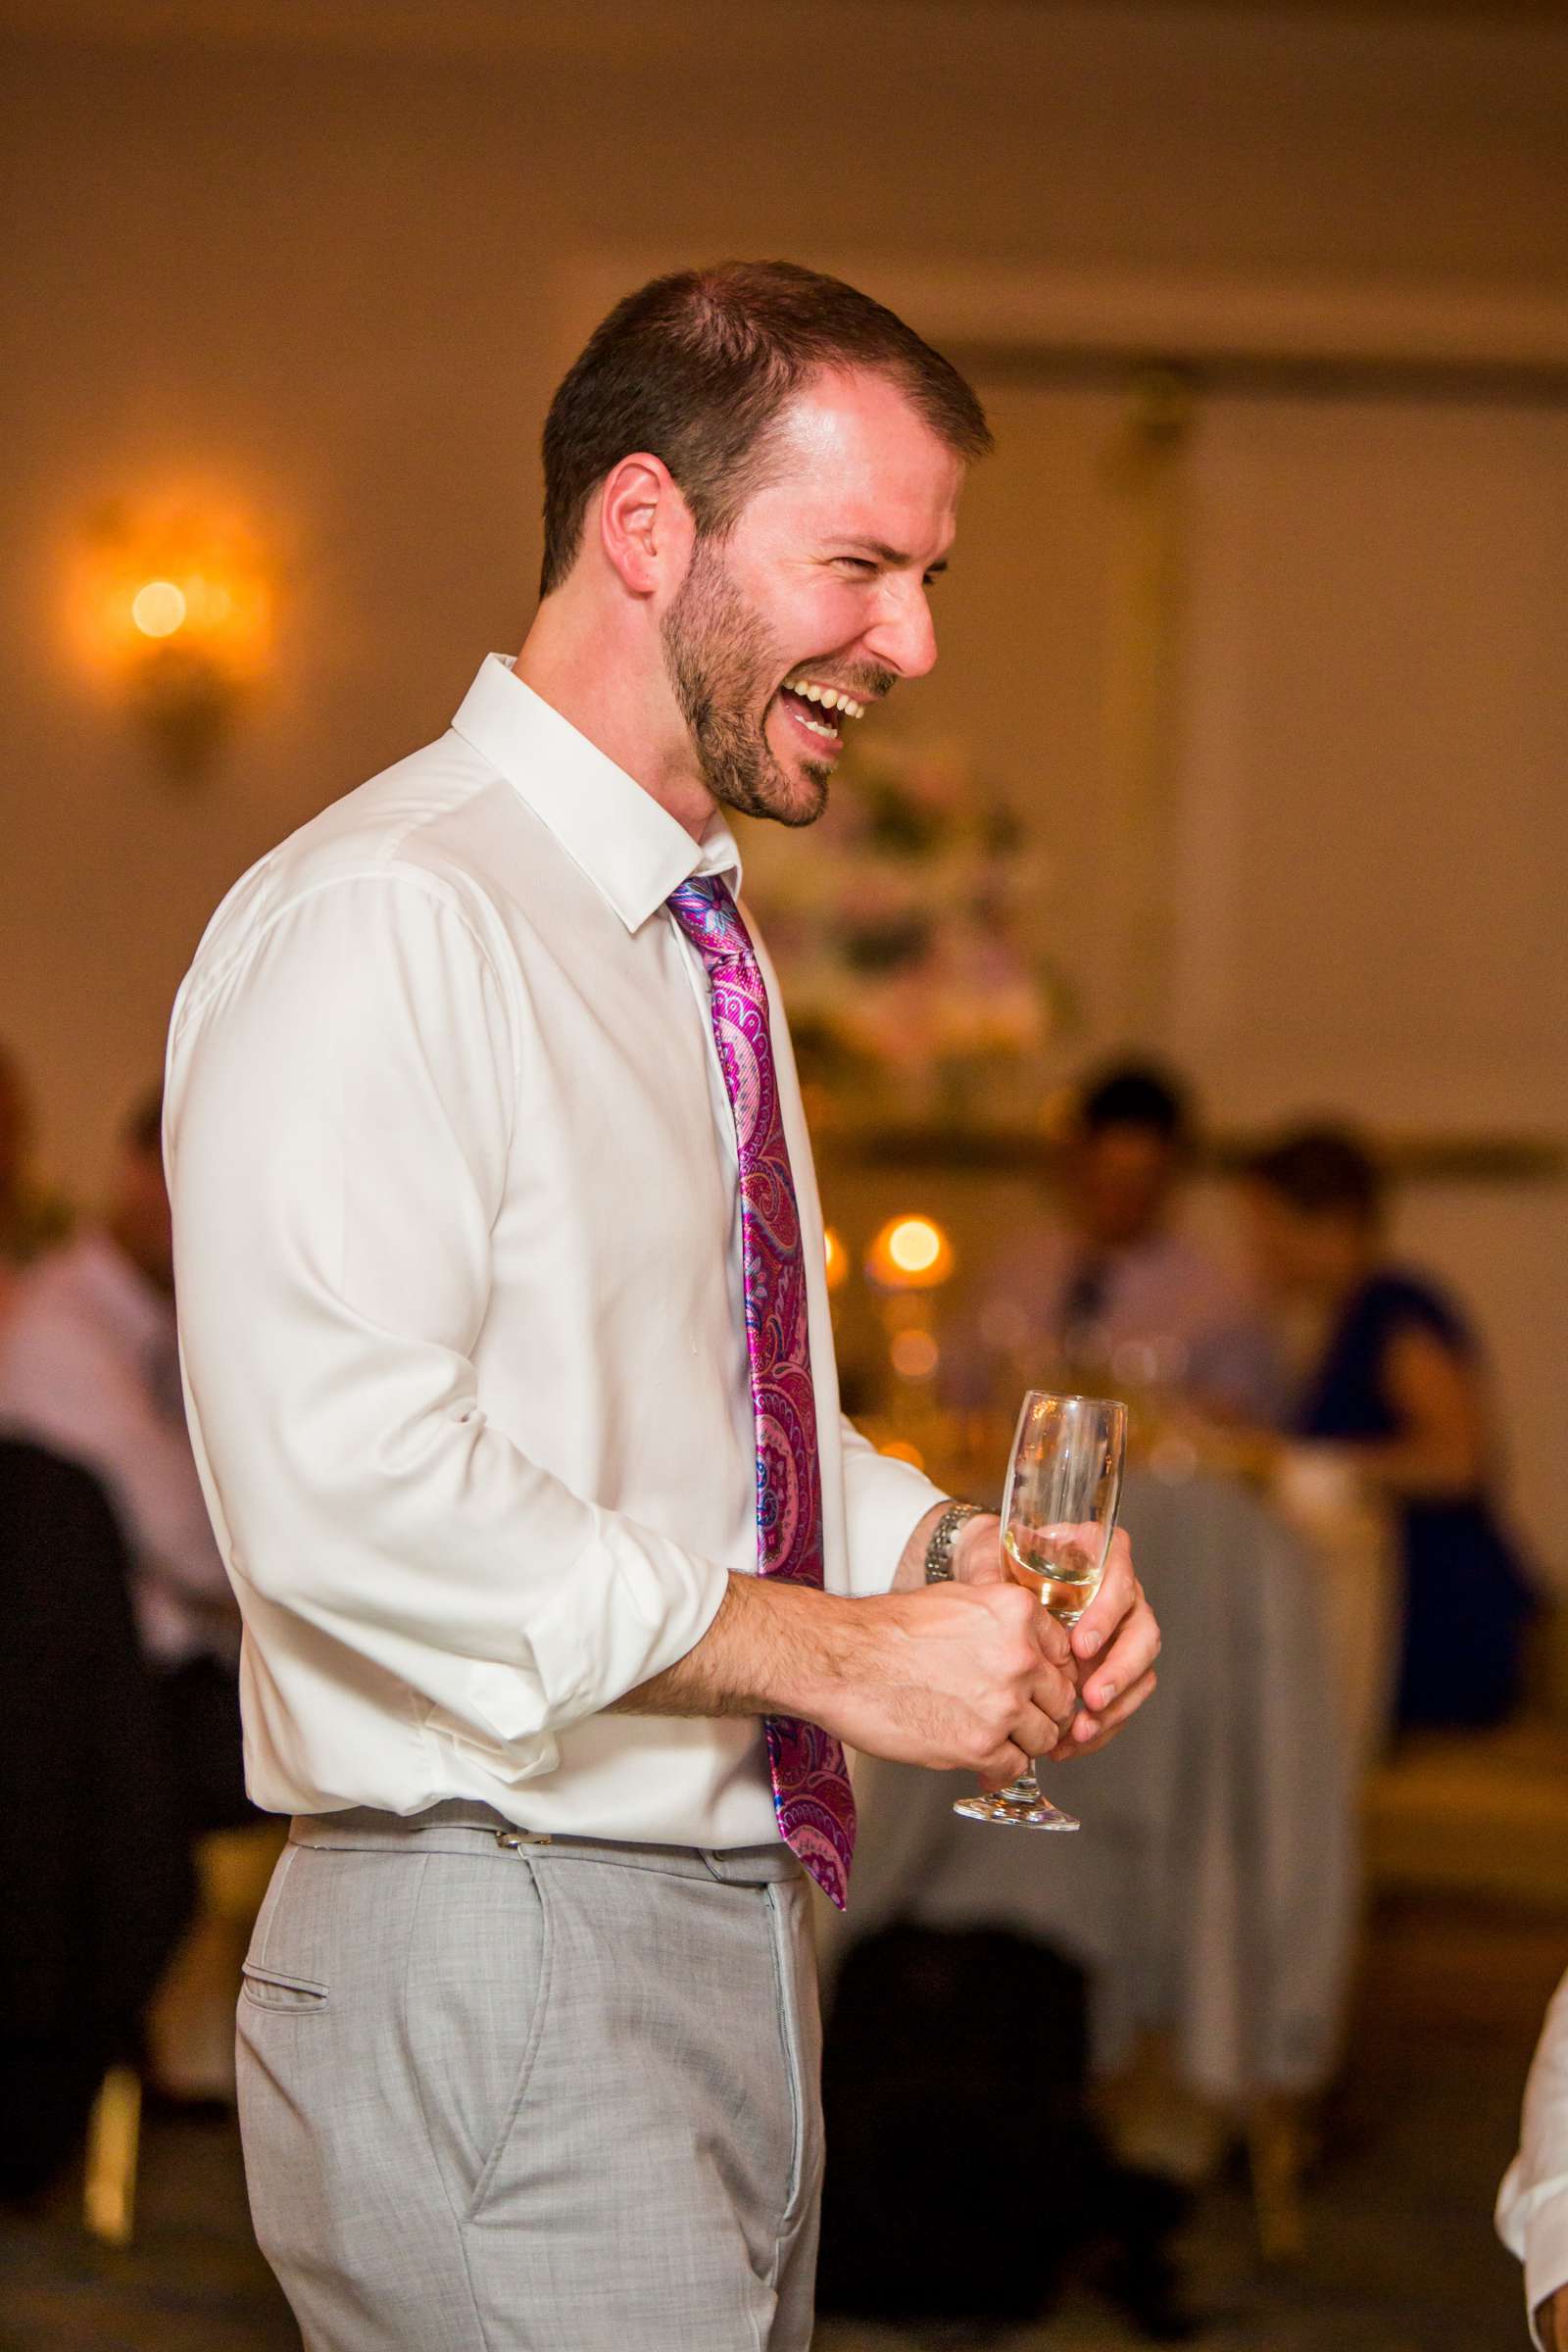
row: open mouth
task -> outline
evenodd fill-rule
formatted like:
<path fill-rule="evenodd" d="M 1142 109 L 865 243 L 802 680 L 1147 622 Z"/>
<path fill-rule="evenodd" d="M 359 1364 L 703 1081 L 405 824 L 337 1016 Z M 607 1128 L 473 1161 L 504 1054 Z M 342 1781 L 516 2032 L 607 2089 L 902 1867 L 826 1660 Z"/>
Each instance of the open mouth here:
<path fill-rule="evenodd" d="M 813 679 L 802 672 L 784 684 L 779 693 L 780 704 L 795 724 L 826 750 L 837 751 L 842 748 L 845 721 L 864 715 L 865 704 L 841 688 Z"/>

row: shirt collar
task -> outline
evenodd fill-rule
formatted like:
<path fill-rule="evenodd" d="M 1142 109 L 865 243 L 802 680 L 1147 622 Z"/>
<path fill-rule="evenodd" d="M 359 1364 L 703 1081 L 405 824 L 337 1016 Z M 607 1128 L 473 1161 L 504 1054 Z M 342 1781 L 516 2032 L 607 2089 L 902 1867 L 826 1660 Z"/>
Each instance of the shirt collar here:
<path fill-rule="evenodd" d="M 695 875 L 721 875 L 738 898 L 742 862 L 733 835 L 716 810 L 700 844 L 649 793 L 514 674 L 508 657 L 488 655 L 453 721 L 454 729 L 507 778 L 632 932 L 640 928 L 678 885 Z"/>

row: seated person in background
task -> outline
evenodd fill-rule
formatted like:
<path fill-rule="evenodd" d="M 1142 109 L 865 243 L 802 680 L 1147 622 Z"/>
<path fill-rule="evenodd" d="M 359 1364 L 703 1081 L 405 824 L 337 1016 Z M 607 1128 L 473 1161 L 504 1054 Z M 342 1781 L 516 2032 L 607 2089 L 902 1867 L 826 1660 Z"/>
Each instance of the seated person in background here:
<path fill-rule="evenodd" d="M 15 1438 L 0 1438 L 0 2202 L 29 2200 L 46 2190 L 77 2150 L 105 2069 L 137 2049 L 149 2000 L 186 1923 L 192 1900 L 191 1869 L 159 1697 L 143 1659 L 132 1617 L 129 1562 L 118 1520 L 98 1481 L 77 1465 Z"/>
<path fill-rule="evenodd" d="M 211 1529 L 183 1416 L 174 1312 L 171 1220 L 161 1155 L 159 1100 L 145 1102 L 124 1126 L 106 1220 L 39 1258 L 17 1278 L 0 1331 L 0 1426 L 92 1471 L 111 1499 L 129 1553 L 138 1633 L 170 1716 L 191 1835 L 255 1820 L 244 1793 L 237 1690 L 239 1614 Z"/>
<path fill-rule="evenodd" d="M 1503 1719 L 1519 1696 L 1522 1636 L 1535 1605 L 1530 1586 L 1493 1509 L 1480 1350 L 1460 1312 L 1428 1280 L 1384 1264 L 1384 1201 L 1381 1176 L 1369 1152 L 1350 1133 L 1331 1126 L 1303 1126 L 1253 1156 L 1246 1170 L 1254 1248 L 1267 1287 L 1298 1324 L 1301 1380 L 1286 1423 L 1294 1437 L 1353 1447 L 1358 1466 L 1390 1494 L 1397 1514 L 1405 1594 L 1395 1719 L 1405 1726 L 1487 1725 Z"/>
<path fill-rule="evenodd" d="M 1153 1065 L 1129 1060 L 1105 1067 L 1083 1085 L 1063 1146 L 1058 1214 L 1049 1225 L 1027 1229 L 993 1270 L 981 1318 L 988 1337 L 1033 1357 L 1039 1378 L 1059 1377 L 1083 1385 L 1173 1391 L 1223 1419 L 1267 1419 L 1277 1410 L 1280 1390 L 1272 1344 L 1263 1318 L 1220 1262 L 1181 1229 L 1176 1211 L 1192 1146 L 1192 1115 L 1186 1090 Z"/>

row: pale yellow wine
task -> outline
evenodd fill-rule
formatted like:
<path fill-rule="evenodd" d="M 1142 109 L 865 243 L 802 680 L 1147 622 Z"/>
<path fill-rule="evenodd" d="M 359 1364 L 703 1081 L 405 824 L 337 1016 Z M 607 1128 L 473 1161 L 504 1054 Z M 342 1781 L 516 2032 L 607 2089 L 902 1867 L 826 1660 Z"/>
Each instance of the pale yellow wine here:
<path fill-rule="evenodd" d="M 1093 1553 L 1076 1541 L 1044 1534 L 1022 1534 L 1009 1527 L 1003 1538 L 1003 1548 L 1010 1576 L 1024 1588 L 1036 1593 L 1048 1611 L 1068 1627 L 1075 1625 L 1094 1598 L 1102 1577 L 1102 1564 L 1098 1546 Z"/>

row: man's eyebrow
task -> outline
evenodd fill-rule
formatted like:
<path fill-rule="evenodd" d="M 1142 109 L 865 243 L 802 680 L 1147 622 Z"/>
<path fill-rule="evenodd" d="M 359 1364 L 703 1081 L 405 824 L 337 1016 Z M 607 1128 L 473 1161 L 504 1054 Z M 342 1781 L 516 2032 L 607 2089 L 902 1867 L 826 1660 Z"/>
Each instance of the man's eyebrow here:
<path fill-rule="evenodd" d="M 908 569 L 916 560 L 906 552 L 869 538 L 855 537 L 849 542 L 887 565 Z M 943 558 L 921 567 L 928 578 L 947 572 L 949 561 Z"/>

